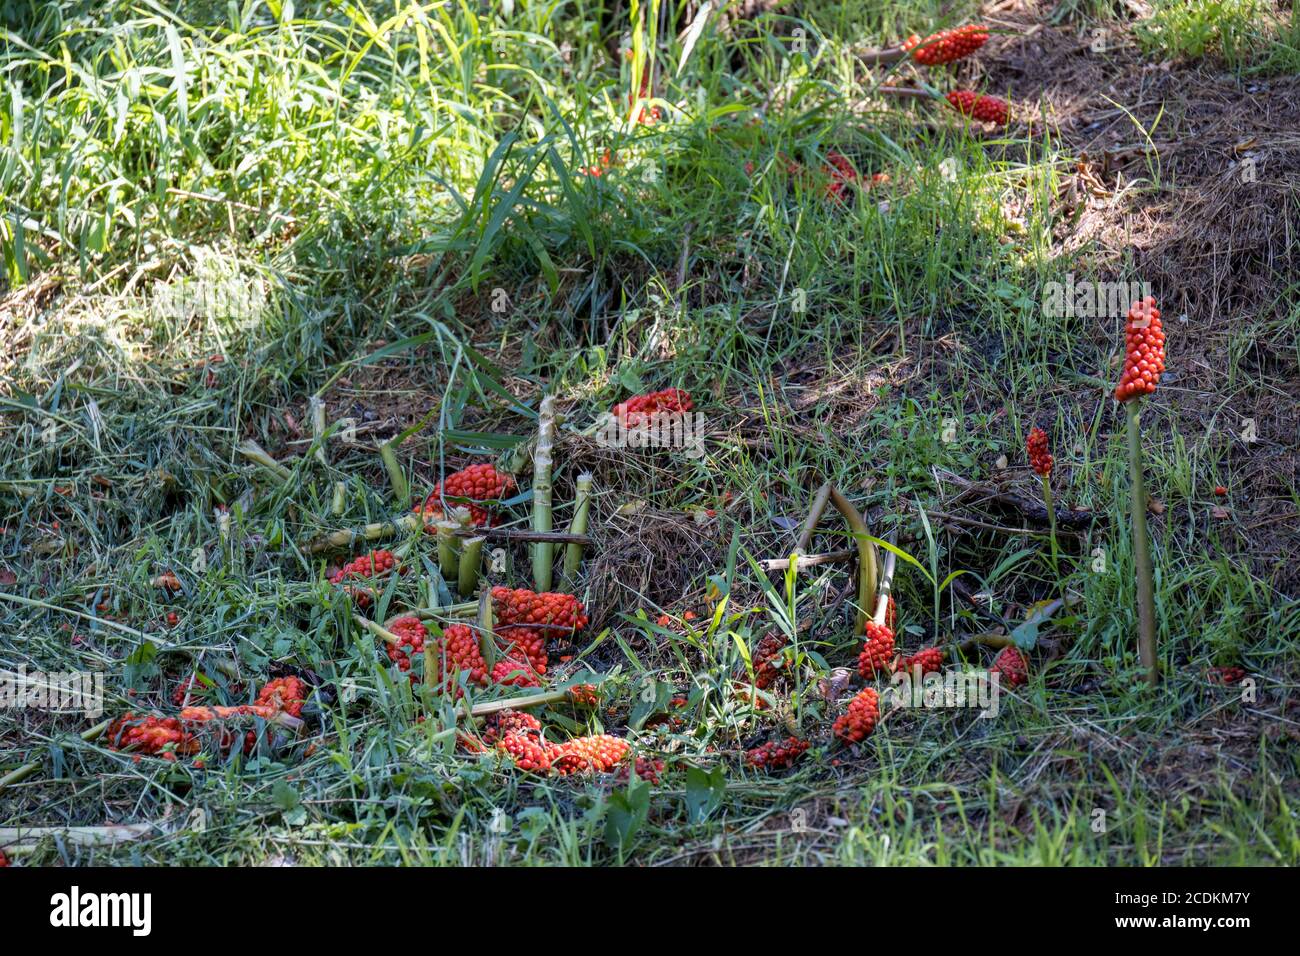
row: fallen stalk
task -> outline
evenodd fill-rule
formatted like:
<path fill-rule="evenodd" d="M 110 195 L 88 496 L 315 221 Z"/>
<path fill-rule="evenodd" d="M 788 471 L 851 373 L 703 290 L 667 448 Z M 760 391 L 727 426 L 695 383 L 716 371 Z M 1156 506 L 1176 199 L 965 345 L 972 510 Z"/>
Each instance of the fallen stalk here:
<path fill-rule="evenodd" d="M 353 548 L 359 542 L 373 542 L 420 530 L 426 524 L 419 515 L 413 513 L 395 517 L 388 521 L 372 523 L 355 529 L 348 529 L 327 533 L 311 540 L 302 546 L 303 554 L 314 554 L 326 551 Z M 587 535 L 568 532 L 539 532 L 522 529 L 464 529 L 458 527 L 455 532 L 456 537 L 468 537 L 483 536 L 490 541 L 549 542 L 555 544 L 580 544 L 586 546 L 592 544 L 592 539 Z"/>
<path fill-rule="evenodd" d="M 828 564 L 845 563 L 854 560 L 857 555 L 857 550 L 842 550 L 812 555 L 800 554 L 794 558 L 796 570 L 802 570 L 806 568 Z M 779 558 L 777 559 L 767 559 L 761 562 L 761 566 L 768 571 L 788 570 L 792 558 Z"/>
<path fill-rule="evenodd" d="M 42 765 L 41 760 L 22 765 L 0 779 L 0 791 L 24 780 L 36 773 Z M 106 720 L 83 732 L 79 735 L 82 741 L 87 742 L 93 741 L 102 735 L 112 723 L 112 719 Z"/>

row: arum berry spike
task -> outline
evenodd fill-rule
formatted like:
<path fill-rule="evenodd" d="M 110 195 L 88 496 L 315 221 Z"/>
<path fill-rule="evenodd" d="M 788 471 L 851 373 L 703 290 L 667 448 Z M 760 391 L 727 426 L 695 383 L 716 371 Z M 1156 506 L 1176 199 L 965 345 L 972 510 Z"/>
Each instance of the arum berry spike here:
<path fill-rule="evenodd" d="M 945 64 L 969 56 L 985 44 L 989 37 L 988 29 L 982 25 L 971 24 L 952 29 L 944 30 L 922 39 L 916 35 L 909 37 L 902 45 L 903 50 L 907 51 L 917 63 L 928 66 Z"/>
<path fill-rule="evenodd" d="M 1127 315 L 1126 328 L 1126 356 L 1120 383 L 1116 390 L 1116 399 L 1124 405 L 1126 414 L 1131 483 L 1131 517 L 1139 618 L 1139 656 L 1147 674 L 1148 683 L 1154 685 L 1158 677 L 1153 566 L 1146 520 L 1147 498 L 1142 464 L 1139 398 L 1154 392 L 1165 366 L 1164 335 L 1155 299 L 1150 296 L 1133 303 Z"/>

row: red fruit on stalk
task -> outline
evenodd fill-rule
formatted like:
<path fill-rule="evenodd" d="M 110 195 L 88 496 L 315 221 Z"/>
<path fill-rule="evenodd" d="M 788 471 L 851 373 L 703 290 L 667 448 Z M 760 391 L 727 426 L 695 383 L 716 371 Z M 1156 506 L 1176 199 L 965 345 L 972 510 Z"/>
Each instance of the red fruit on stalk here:
<path fill-rule="evenodd" d="M 484 743 L 494 744 L 505 737 L 513 734 L 539 738 L 543 727 L 536 717 L 524 711 L 505 710 L 493 717 L 489 717 L 483 736 Z"/>
<path fill-rule="evenodd" d="M 494 619 L 498 625 L 506 626 L 519 625 L 533 627 L 542 627 L 556 633 L 584 628 L 589 623 L 582 604 L 572 595 L 555 592 L 536 593 L 525 589 L 513 589 L 499 586 L 492 589 Z"/>
<path fill-rule="evenodd" d="M 417 617 L 410 615 L 395 619 L 389 623 L 388 630 L 399 639 L 396 645 L 385 642 L 385 648 L 390 659 L 394 663 L 404 672 L 411 671 L 411 655 L 423 652 L 428 633 L 422 621 Z"/>
<path fill-rule="evenodd" d="M 597 685 L 587 684 L 573 685 L 568 690 L 569 700 L 578 706 L 595 707 L 599 702 L 600 693 Z"/>
<path fill-rule="evenodd" d="M 299 719 L 310 692 L 306 683 L 299 678 L 293 675 L 271 680 L 259 691 L 255 702 L 256 706 L 267 707 Z"/>
<path fill-rule="evenodd" d="M 1036 426 L 1030 432 L 1026 439 L 1026 447 L 1031 466 L 1036 473 L 1045 477 L 1050 475 L 1055 460 L 1048 450 L 1048 439 L 1046 433 L 1040 428 Z"/>
<path fill-rule="evenodd" d="M 809 742 L 793 735 L 781 742 L 771 741 L 746 752 L 746 762 L 757 769 L 776 770 L 788 768 L 809 749 Z"/>
<path fill-rule="evenodd" d="M 871 679 L 875 673 L 887 671 L 894 656 L 895 646 L 894 633 L 889 627 L 870 621 L 865 625 L 864 644 L 858 660 L 859 674 L 865 679 Z"/>
<path fill-rule="evenodd" d="M 392 570 L 397 567 L 397 558 L 390 550 L 376 550 L 367 555 L 363 555 L 346 564 L 338 571 L 330 577 L 330 584 L 341 585 L 350 578 L 371 578 Z M 358 607 L 363 609 L 369 606 L 372 597 L 367 591 L 344 586 Z"/>
<path fill-rule="evenodd" d="M 105 733 L 111 749 L 124 749 L 131 748 L 141 753 L 158 754 L 170 751 L 186 754 L 198 753 L 200 746 L 198 740 L 183 727 L 180 719 L 175 717 L 138 716 L 128 712 L 109 725 Z"/>
<path fill-rule="evenodd" d="M 528 687 L 540 687 L 541 683 L 538 672 L 527 659 L 522 660 L 511 658 L 504 658 L 498 661 L 493 668 L 491 677 L 493 683 L 505 686 Z"/>
<path fill-rule="evenodd" d="M 909 675 L 913 675 L 919 666 L 921 676 L 933 672 L 941 671 L 944 661 L 944 651 L 936 646 L 923 649 L 912 655 L 904 657 L 900 665 L 900 669 Z"/>
<path fill-rule="evenodd" d="M 848 743 L 859 743 L 872 733 L 879 717 L 879 700 L 876 691 L 870 688 L 866 688 L 858 693 L 849 704 L 848 710 L 833 722 L 833 734 L 838 738 Z"/>
<path fill-rule="evenodd" d="M 625 740 L 604 734 L 575 738 L 554 747 L 551 767 L 557 774 L 564 775 L 593 772 L 602 773 L 611 771 L 627 756 L 630 746 Z"/>
<path fill-rule="evenodd" d="M 903 49 L 912 53 L 913 60 L 925 66 L 945 64 L 965 57 L 976 51 L 986 43 L 989 37 L 988 29 L 981 25 L 972 24 L 938 32 L 923 39 L 914 34 L 903 43 Z"/>
<path fill-rule="evenodd" d="M 434 655 L 435 665 L 438 669 L 434 676 L 436 682 L 449 692 L 455 687 L 458 698 L 463 693 L 458 685 L 460 672 L 468 672 L 468 683 L 486 686 L 488 673 L 486 663 L 482 655 L 475 632 L 465 624 L 453 624 L 444 629 L 442 638 L 435 642 Z"/>
<path fill-rule="evenodd" d="M 658 784 L 666 766 L 664 760 L 638 756 L 635 760 L 635 772 L 641 779 L 653 784 Z M 625 783 L 629 774 L 629 766 L 625 763 L 619 766 L 616 779 Z"/>
<path fill-rule="evenodd" d="M 1009 687 L 1014 688 L 1026 683 L 1028 679 L 1028 662 L 1020 650 L 1013 646 L 1008 646 L 999 652 L 989 670 L 989 674 L 998 673 Z"/>
<path fill-rule="evenodd" d="M 945 97 L 957 111 L 978 121 L 993 123 L 1004 127 L 1009 121 L 1009 105 L 1006 101 L 993 96 L 981 95 L 966 90 L 950 91 Z"/>
<path fill-rule="evenodd" d="M 421 515 L 426 523 L 444 519 L 443 497 L 448 499 L 448 505 L 468 507 L 472 523 L 476 528 L 493 524 L 493 515 L 487 507 L 472 502 L 499 500 L 515 487 L 515 481 L 511 475 L 498 471 L 492 464 L 482 463 L 457 471 L 437 484 L 424 502 L 413 510 Z M 451 499 L 470 499 L 470 503 L 452 501 Z"/>
<path fill-rule="evenodd" d="M 506 733 L 496 745 L 512 757 L 519 769 L 541 773 L 547 772 L 552 766 L 554 747 L 545 743 L 538 738 L 528 733 Z"/>
<path fill-rule="evenodd" d="M 885 624 L 891 631 L 896 630 L 897 622 L 897 606 L 895 600 L 891 594 L 887 598 L 885 617 Z"/>
<path fill-rule="evenodd" d="M 614 406 L 613 415 L 623 426 L 633 426 L 647 422 L 656 415 L 669 415 L 689 412 L 693 407 L 693 402 L 688 392 L 676 387 L 660 391 L 636 396 Z"/>
<path fill-rule="evenodd" d="M 781 653 L 787 642 L 785 636 L 773 633 L 766 636 L 761 639 L 753 655 L 752 661 L 755 677 L 754 683 L 758 689 L 765 690 L 771 686 L 781 674 L 785 667 L 786 662 L 781 657 Z"/>
<path fill-rule="evenodd" d="M 1155 297 L 1149 296 L 1133 303 L 1126 317 L 1126 356 L 1120 382 L 1114 394 L 1118 402 L 1125 402 L 1139 396 L 1153 393 L 1165 368 L 1165 338 Z"/>

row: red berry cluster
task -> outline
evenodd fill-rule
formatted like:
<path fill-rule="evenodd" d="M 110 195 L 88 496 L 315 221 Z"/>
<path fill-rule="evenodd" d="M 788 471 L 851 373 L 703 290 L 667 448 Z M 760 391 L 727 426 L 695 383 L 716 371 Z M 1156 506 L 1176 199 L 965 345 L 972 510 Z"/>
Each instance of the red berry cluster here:
<path fill-rule="evenodd" d="M 600 693 L 597 685 L 587 684 L 572 685 L 568 690 L 569 700 L 579 706 L 594 707 L 599 703 Z"/>
<path fill-rule="evenodd" d="M 410 615 L 393 619 L 386 628 L 399 639 L 397 644 L 385 643 L 385 648 L 390 660 L 404 672 L 410 672 L 412 656 L 423 652 L 428 633 L 423 622 L 417 616 Z"/>
<path fill-rule="evenodd" d="M 1002 679 L 1009 687 L 1014 688 L 1026 683 L 1028 679 L 1028 662 L 1020 650 L 1013 646 L 1008 646 L 999 652 L 989 670 L 990 674 L 996 673 L 1000 674 Z"/>
<path fill-rule="evenodd" d="M 271 708 L 299 719 L 310 692 L 306 683 L 298 677 L 290 675 L 285 677 L 274 679 L 267 683 L 259 692 L 256 699 L 256 705 Z"/>
<path fill-rule="evenodd" d="M 128 712 L 108 726 L 106 733 L 110 749 L 133 749 L 141 753 L 158 755 L 168 760 L 175 760 L 178 754 L 196 754 L 200 748 L 199 741 L 183 727 L 180 718 L 137 715 Z"/>
<path fill-rule="evenodd" d="M 755 686 L 761 690 L 765 690 L 773 684 L 784 670 L 786 662 L 781 657 L 782 651 L 788 642 L 783 635 L 773 633 L 762 638 L 754 652 L 752 660 L 755 677 Z"/>
<path fill-rule="evenodd" d="M 1115 393 L 1116 400 L 1122 402 L 1154 392 L 1165 366 L 1165 338 L 1155 298 L 1148 295 L 1145 299 L 1133 303 L 1127 315 L 1126 328 L 1126 357 L 1120 382 Z"/>
<path fill-rule="evenodd" d="M 446 627 L 440 641 L 435 642 L 434 652 L 435 666 L 439 669 L 433 678 L 449 692 L 456 687 L 457 698 L 463 694 L 458 685 L 460 672 L 468 672 L 468 682 L 481 686 L 486 685 L 488 672 L 475 632 L 465 624 L 454 624 Z"/>
<path fill-rule="evenodd" d="M 542 726 L 536 717 L 524 711 L 504 710 L 489 719 L 483 735 L 483 741 L 492 746 L 510 734 L 540 735 Z"/>
<path fill-rule="evenodd" d="M 4 852 L 0 850 L 0 868 L 6 867 L 10 866 L 10 862 Z"/>
<path fill-rule="evenodd" d="M 391 551 L 377 550 L 368 555 L 363 555 L 348 563 L 330 577 L 330 583 L 340 585 L 350 578 L 371 578 L 387 572 L 397 567 L 397 558 Z M 363 609 L 369 606 L 372 596 L 365 590 L 346 587 L 347 592 L 351 595 L 357 606 Z"/>
<path fill-rule="evenodd" d="M 537 593 L 524 589 L 515 589 L 499 586 L 492 589 L 494 620 L 501 626 L 514 626 L 543 627 L 556 632 L 580 630 L 588 624 L 588 618 L 584 613 L 583 605 L 572 595 L 556 592 Z"/>
<path fill-rule="evenodd" d="M 771 741 L 746 752 L 746 761 L 749 765 L 758 769 L 773 770 L 787 769 L 809 749 L 809 742 L 791 735 L 784 742 Z"/>
<path fill-rule="evenodd" d="M 941 671 L 944 661 L 944 651 L 936 646 L 923 649 L 912 655 L 904 657 L 900 665 L 900 669 L 909 675 L 913 675 L 919 666 L 921 676 L 933 672 Z"/>
<path fill-rule="evenodd" d="M 903 49 L 912 53 L 913 59 L 918 63 L 928 66 L 945 64 L 966 57 L 980 48 L 989 38 L 988 30 L 985 26 L 970 24 L 932 34 L 923 40 L 917 35 L 910 36 L 903 44 Z"/>
<path fill-rule="evenodd" d="M 838 151 L 830 151 L 827 156 L 829 164 L 822 167 L 822 172 L 828 179 L 825 188 L 826 197 L 842 202 L 850 186 L 857 185 L 865 189 L 888 182 L 889 178 L 888 174 L 882 173 L 873 174 L 869 180 L 864 174 L 860 174 L 849 159 Z"/>
<path fill-rule="evenodd" d="M 946 99 L 959 112 L 976 120 L 1004 126 L 1009 122 L 1009 105 L 1006 101 L 996 97 L 985 95 L 980 95 L 968 90 L 959 90 L 946 93 Z"/>
<path fill-rule="evenodd" d="M 483 463 L 457 471 L 437 484 L 423 504 L 413 509 L 422 516 L 426 523 L 443 519 L 445 515 L 443 504 L 444 497 L 451 503 L 451 499 L 468 499 L 472 502 L 493 501 L 498 500 L 515 487 L 515 480 L 509 475 L 499 471 L 491 464 Z M 484 527 L 493 524 L 493 515 L 487 507 L 470 502 L 467 506 L 474 527 Z"/>
<path fill-rule="evenodd" d="M 492 670 L 492 683 L 504 686 L 529 687 L 541 687 L 541 682 L 539 673 L 532 665 L 528 659 L 521 660 L 516 658 L 506 657 L 497 661 Z"/>
<path fill-rule="evenodd" d="M 635 772 L 641 779 L 653 784 L 660 783 L 660 776 L 665 770 L 665 762 L 661 759 L 657 759 L 638 756 L 635 759 Z M 624 763 L 619 766 L 616 779 L 625 782 L 628 778 L 629 769 L 628 764 Z"/>
<path fill-rule="evenodd" d="M 1036 473 L 1045 477 L 1050 475 L 1055 460 L 1048 450 L 1048 439 L 1046 433 L 1040 428 L 1036 426 L 1031 430 L 1026 439 L 1026 447 L 1031 466 Z"/>
<path fill-rule="evenodd" d="M 888 595 L 887 600 L 885 618 L 885 624 L 891 630 L 896 630 L 897 624 L 897 606 L 893 595 Z"/>
<path fill-rule="evenodd" d="M 833 726 L 833 732 L 836 737 L 849 743 L 856 743 L 863 740 L 872 733 L 879 717 L 879 700 L 876 691 L 869 687 L 859 692 L 850 702 L 847 712 L 835 719 Z"/>
<path fill-rule="evenodd" d="M 561 744 L 554 745 L 551 767 L 557 774 L 564 775 L 593 772 L 600 773 L 612 771 L 627 755 L 630 748 L 626 740 L 605 734 L 574 738 Z"/>
<path fill-rule="evenodd" d="M 685 390 L 676 388 L 669 389 L 637 396 L 615 405 L 613 415 L 623 425 L 632 426 L 648 422 L 656 415 L 668 415 L 685 413 L 693 409 L 693 400 Z"/>
<path fill-rule="evenodd" d="M 895 641 L 893 632 L 889 627 L 870 621 L 866 623 L 864 644 L 858 660 L 859 674 L 865 679 L 871 679 L 875 673 L 888 671 L 895 653 Z"/>
<path fill-rule="evenodd" d="M 519 768 L 523 770 L 543 773 L 551 769 L 554 755 L 554 745 L 547 744 L 538 736 L 528 733 L 507 733 L 496 745 L 511 756 Z"/>

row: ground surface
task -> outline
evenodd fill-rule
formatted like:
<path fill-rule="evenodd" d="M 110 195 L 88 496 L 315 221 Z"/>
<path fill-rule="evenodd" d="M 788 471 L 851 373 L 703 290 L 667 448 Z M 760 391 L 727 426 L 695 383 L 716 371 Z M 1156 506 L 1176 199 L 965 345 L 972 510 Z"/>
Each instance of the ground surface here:
<path fill-rule="evenodd" d="M 16 13 L 0 52 L 8 86 L 0 101 L 0 289 L 0 664 L 105 673 L 106 713 L 173 710 L 172 691 L 197 666 L 235 703 L 267 676 L 296 672 L 316 685 L 305 739 L 282 752 L 174 765 L 77 738 L 93 721 L 34 709 L 0 711 L 0 775 L 33 761 L 36 772 L 0 792 L 0 827 L 156 822 L 151 838 L 100 851 L 49 838 L 11 854 L 20 861 L 192 863 L 1297 863 L 1298 750 L 1300 306 L 1296 303 L 1299 33 L 1292 13 L 1255 0 L 941 4 L 748 3 L 713 12 L 697 43 L 659 7 L 573 3 L 556 9 L 517 0 L 511 14 L 476 15 L 444 3 L 343 13 L 251 5 L 237 24 L 214 6 L 38 5 Z M 556 681 L 585 670 L 609 676 L 596 711 L 556 706 L 542 714 L 552 737 L 607 731 L 667 764 L 658 784 L 539 777 L 455 748 L 453 704 L 412 696 L 326 575 L 353 552 L 305 553 L 310 538 L 403 511 L 376 448 L 393 437 L 414 497 L 452 469 L 526 450 L 546 390 L 567 416 L 556 452 L 556 527 L 568 526 L 576 474 L 594 473 L 593 543 L 575 586 L 593 620 L 552 658 Z M 823 564 L 788 580 L 753 563 L 788 554 L 821 481 L 834 480 L 882 538 L 894 533 L 908 555 L 895 580 L 904 649 L 992 634 L 1061 589 L 1078 599 L 1041 632 L 1029 680 L 987 720 L 958 707 L 898 710 L 856 749 L 835 746 L 828 727 L 850 693 L 822 680 L 855 662 L 851 565 Z M 1165 311 L 1170 370 L 1144 412 L 1164 681 L 1149 691 L 1137 668 L 1123 422 L 1110 395 L 1121 358 L 1122 315 L 1048 315 L 1044 289 L 1067 278 L 1147 283 Z M 628 395 L 673 386 L 689 389 L 706 423 L 705 454 L 603 447 L 582 430 Z M 1034 423 L 1052 435 L 1056 499 L 1087 514 L 1062 529 L 1059 579 L 1034 516 L 962 491 L 963 481 L 1035 498 L 1022 441 Z M 978 56 L 946 69 L 867 69 L 861 51 L 977 18 L 996 32 Z M 966 126 L 950 111 L 877 93 L 884 78 L 1008 94 L 1014 119 L 1005 131 Z M 772 630 L 791 636 L 794 660 L 766 707 L 732 689 L 750 651 Z M 431 538 L 400 539 L 411 569 L 368 615 L 378 620 L 438 595 Z M 794 770 L 766 775 L 744 765 L 743 750 L 793 732 L 814 744 Z M 653 47 L 660 122 L 625 125 L 631 71 Z M 828 196 L 830 154 L 889 180 Z M 490 580 L 530 587 L 526 546 L 509 543 Z M 293 470 L 286 482 L 236 451 L 250 439 Z M 322 465 L 312 443 L 312 395 L 333 424 Z M 850 548 L 839 522 L 827 519 L 812 551 Z M 993 652 L 979 645 L 950 669 L 987 667 Z M 1212 680 L 1221 666 L 1245 670 L 1247 690 Z M 506 506 L 506 527 L 528 527 L 529 502 Z M 175 595 L 152 583 L 167 570 L 180 578 Z M 978 614 L 961 595 L 978 592 L 994 603 Z M 232 660 L 242 692 L 213 667 Z"/>

